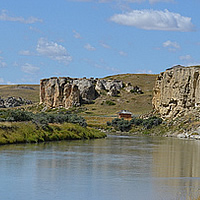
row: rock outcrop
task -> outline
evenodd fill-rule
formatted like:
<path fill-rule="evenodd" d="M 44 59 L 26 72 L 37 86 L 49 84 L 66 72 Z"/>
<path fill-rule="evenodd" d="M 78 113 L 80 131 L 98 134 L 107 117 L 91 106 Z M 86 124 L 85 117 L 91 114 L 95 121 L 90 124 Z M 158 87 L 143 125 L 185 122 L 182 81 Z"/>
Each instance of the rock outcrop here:
<path fill-rule="evenodd" d="M 138 85 L 134 86 L 130 85 L 132 84 L 128 84 L 128 86 L 124 89 L 128 92 L 138 94 L 143 94 L 143 91 L 141 90 L 142 89 L 137 86 Z"/>
<path fill-rule="evenodd" d="M 156 81 L 154 91 L 154 96 L 152 102 L 154 110 L 161 114 L 162 118 L 174 118 L 179 117 L 185 115 L 189 112 L 197 111 L 200 107 L 200 66 L 188 67 L 184 67 L 179 65 L 166 70 L 166 71 L 159 74 Z"/>
<path fill-rule="evenodd" d="M 113 80 L 96 79 L 92 78 L 88 79 L 84 78 L 80 79 L 65 77 L 56 78 L 58 77 L 51 77 L 53 78 L 46 79 L 42 79 L 40 82 L 40 103 L 44 103 L 45 104 L 49 107 L 58 107 L 63 106 L 61 107 L 69 108 L 74 106 L 78 106 L 83 103 L 89 103 L 97 98 L 100 94 L 102 90 L 106 91 L 108 95 L 114 96 L 118 96 L 117 95 L 123 87 L 123 81 Z"/>
<path fill-rule="evenodd" d="M 32 104 L 32 101 L 24 99 L 20 97 L 17 98 L 13 97 L 9 97 L 5 99 L 4 99 L 0 97 L 0 108 L 5 108 L 16 107 L 24 105 L 28 105 Z"/>

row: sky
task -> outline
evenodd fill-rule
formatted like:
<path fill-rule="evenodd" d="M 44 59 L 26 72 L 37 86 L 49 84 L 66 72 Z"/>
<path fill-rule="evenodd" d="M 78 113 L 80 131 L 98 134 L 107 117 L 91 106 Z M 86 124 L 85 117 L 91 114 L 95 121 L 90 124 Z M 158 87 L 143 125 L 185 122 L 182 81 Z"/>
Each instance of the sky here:
<path fill-rule="evenodd" d="M 111 75 L 129 73 L 138 73 L 157 74 L 175 65 L 191 66 L 192 65 L 200 65 L 200 1 L 198 0 L 91 0 L 1 0 L 0 7 L 0 84 L 39 84 L 40 79 L 52 77 L 88 77 L 100 78 Z"/>

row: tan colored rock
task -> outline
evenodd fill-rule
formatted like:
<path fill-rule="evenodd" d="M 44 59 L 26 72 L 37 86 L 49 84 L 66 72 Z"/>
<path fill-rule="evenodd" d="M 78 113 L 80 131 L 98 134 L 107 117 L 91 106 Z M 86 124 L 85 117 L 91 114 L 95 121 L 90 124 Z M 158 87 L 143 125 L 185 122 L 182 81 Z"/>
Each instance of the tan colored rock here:
<path fill-rule="evenodd" d="M 72 85 L 66 84 L 64 90 L 64 94 L 63 103 L 65 108 L 70 108 L 74 106 L 80 106 L 80 92 L 77 85 Z"/>
<path fill-rule="evenodd" d="M 43 103 L 49 107 L 58 107 L 63 106 L 61 107 L 69 108 L 73 106 L 77 106 L 80 105 L 80 91 L 79 91 L 77 86 L 71 83 L 71 79 L 67 78 L 58 78 L 54 77 L 52 78 L 46 79 L 42 79 L 40 82 L 40 103 Z"/>
<path fill-rule="evenodd" d="M 186 115 L 190 111 L 194 109 L 196 110 L 200 105 L 200 76 L 199 78 L 200 71 L 200 67 L 196 66 L 194 67 L 190 67 L 176 66 L 167 70 L 159 74 L 156 81 L 154 90 L 154 94 L 152 102 L 154 110 L 160 113 L 163 118 L 174 118 L 179 116 Z"/>
<path fill-rule="evenodd" d="M 88 79 L 84 78 L 80 79 L 76 78 L 62 77 L 59 78 L 55 77 L 51 77 L 53 78 L 43 79 L 40 82 L 40 102 L 45 104 L 46 106 L 51 107 L 61 107 L 69 108 L 74 106 L 78 106 L 82 103 L 89 103 L 96 99 L 100 94 L 99 94 L 101 90 L 106 90 L 108 94 L 112 93 L 112 96 L 119 93 L 119 90 L 123 87 L 123 83 L 122 81 L 112 80 L 100 80 L 92 78 Z"/>

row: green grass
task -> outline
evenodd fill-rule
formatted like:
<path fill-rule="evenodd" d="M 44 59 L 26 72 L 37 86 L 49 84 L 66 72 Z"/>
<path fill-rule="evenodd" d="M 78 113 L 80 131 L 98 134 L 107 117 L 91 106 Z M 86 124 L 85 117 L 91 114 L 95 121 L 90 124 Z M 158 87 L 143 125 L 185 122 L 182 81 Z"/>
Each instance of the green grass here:
<path fill-rule="evenodd" d="M 98 130 L 90 128 L 84 128 L 76 124 L 65 123 L 61 125 L 62 124 L 51 124 L 44 130 L 40 128 L 39 130 L 33 123 L 29 122 L 15 122 L 11 123 L 7 122 L 1 122 L 0 125 L 0 144 L 5 144 L 26 143 L 34 143 L 51 141 L 68 140 L 92 139 L 99 138 L 103 138 L 107 135 L 103 133 Z"/>

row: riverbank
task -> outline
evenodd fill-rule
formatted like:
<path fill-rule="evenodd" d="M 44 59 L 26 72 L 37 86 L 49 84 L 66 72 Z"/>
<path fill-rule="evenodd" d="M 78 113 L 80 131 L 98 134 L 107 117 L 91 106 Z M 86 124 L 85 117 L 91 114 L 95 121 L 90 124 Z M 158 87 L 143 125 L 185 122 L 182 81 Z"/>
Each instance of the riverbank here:
<path fill-rule="evenodd" d="M 6 144 L 29 143 L 47 142 L 50 141 L 71 140 L 91 139 L 104 138 L 106 137 L 106 134 L 98 130 L 91 128 L 87 127 L 87 128 L 81 126 L 77 124 L 66 123 L 60 124 L 49 124 L 47 127 L 43 128 L 39 127 L 35 124 L 31 122 L 1 122 L 0 125 L 0 143 L 1 145 Z"/>

